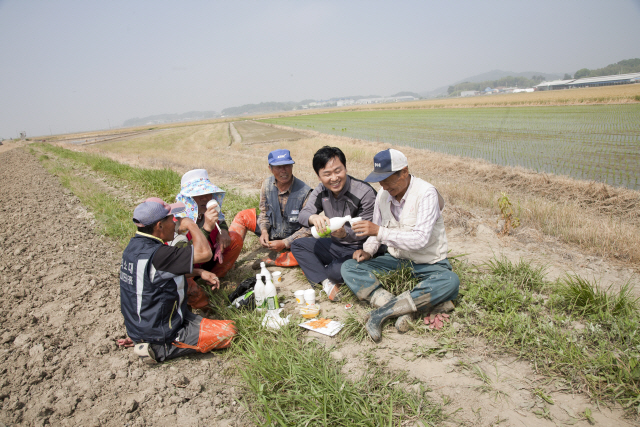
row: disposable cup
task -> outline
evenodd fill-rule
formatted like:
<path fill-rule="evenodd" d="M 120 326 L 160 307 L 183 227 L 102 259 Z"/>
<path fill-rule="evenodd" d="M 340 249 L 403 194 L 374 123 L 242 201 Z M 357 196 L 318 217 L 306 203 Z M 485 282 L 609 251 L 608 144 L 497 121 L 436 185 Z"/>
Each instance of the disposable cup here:
<path fill-rule="evenodd" d="M 304 306 L 305 304 L 305 299 L 304 295 L 305 291 L 303 290 L 298 290 L 294 293 L 296 300 L 297 304 L 300 306 Z"/>
<path fill-rule="evenodd" d="M 314 289 L 308 289 L 304 291 L 304 298 L 306 305 L 311 305 L 315 304 L 316 295 Z"/>
<path fill-rule="evenodd" d="M 272 281 L 275 282 L 281 282 L 282 280 L 281 271 L 275 271 L 271 273 L 272 277 Z"/>

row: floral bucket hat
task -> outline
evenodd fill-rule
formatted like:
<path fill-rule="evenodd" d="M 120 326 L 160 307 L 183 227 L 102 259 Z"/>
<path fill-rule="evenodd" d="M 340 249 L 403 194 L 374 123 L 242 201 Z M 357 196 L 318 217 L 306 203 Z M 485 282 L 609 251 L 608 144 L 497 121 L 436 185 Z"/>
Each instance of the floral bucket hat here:
<path fill-rule="evenodd" d="M 221 207 L 225 196 L 225 191 L 211 183 L 209 179 L 206 169 L 195 169 L 184 174 L 181 180 L 181 191 L 176 197 L 176 201 L 184 203 L 186 208 L 184 212 L 174 215 L 177 217 L 188 217 L 195 222 L 198 217 L 198 206 L 193 197 L 208 194 L 212 194 L 214 199 Z M 222 211 L 219 216 L 219 221 L 223 221 L 225 217 Z"/>

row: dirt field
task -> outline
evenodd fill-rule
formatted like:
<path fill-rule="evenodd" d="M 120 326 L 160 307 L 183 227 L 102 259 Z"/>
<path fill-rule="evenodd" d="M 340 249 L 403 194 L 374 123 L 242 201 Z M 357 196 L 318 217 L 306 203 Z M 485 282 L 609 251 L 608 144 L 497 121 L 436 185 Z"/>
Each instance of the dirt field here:
<path fill-rule="evenodd" d="M 275 128 L 266 126 L 263 124 L 252 121 L 241 121 L 232 123 L 240 134 L 242 139 L 242 144 L 249 145 L 281 141 L 290 141 L 300 139 L 304 136 L 293 131 Z"/>
<path fill-rule="evenodd" d="M 93 216 L 50 175 L 40 166 L 36 158 L 20 149 L 1 152 L 0 189 L 0 209 L 4 225 L 0 231 L 1 323 L 0 401 L 4 401 L 0 414 L 0 425 L 128 426 L 213 425 L 245 425 L 237 400 L 242 390 L 224 372 L 227 366 L 222 355 L 213 353 L 180 360 L 150 369 L 140 365 L 130 350 L 116 349 L 115 340 L 126 336 L 119 305 L 118 268 L 121 256 L 114 243 L 95 234 Z"/>

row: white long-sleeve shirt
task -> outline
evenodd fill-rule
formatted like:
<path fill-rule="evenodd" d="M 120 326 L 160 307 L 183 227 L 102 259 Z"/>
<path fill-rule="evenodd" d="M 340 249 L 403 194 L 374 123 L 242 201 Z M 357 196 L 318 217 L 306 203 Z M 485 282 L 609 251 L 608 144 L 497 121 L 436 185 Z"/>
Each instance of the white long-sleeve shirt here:
<path fill-rule="evenodd" d="M 370 236 L 364 244 L 363 250 L 373 256 L 382 244 L 395 248 L 409 251 L 422 249 L 427 246 L 434 224 L 441 215 L 437 191 L 433 186 L 424 193 L 424 194 L 418 205 L 416 223 L 412 231 L 403 231 L 382 227 L 381 215 L 381 211 L 377 201 L 374 208 L 372 222 L 380 227 L 377 236 Z M 409 186 L 402 199 L 398 202 L 393 196 L 389 195 L 387 201 L 391 203 L 390 209 L 393 216 L 398 221 L 404 207 L 407 195 L 414 181 L 413 175 Z"/>

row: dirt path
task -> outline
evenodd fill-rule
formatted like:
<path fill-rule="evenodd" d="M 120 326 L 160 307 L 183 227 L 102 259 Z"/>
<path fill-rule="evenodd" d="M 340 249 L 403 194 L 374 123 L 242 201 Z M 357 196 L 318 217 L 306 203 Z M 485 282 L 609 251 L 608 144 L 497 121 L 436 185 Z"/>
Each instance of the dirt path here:
<path fill-rule="evenodd" d="M 0 342 L 0 401 L 4 401 L 0 413 L 0 425 L 77 425 L 88 426 L 209 425 L 245 425 L 240 419 L 243 411 L 236 401 L 242 391 L 222 373 L 229 367 L 221 354 L 198 355 L 149 369 L 140 365 L 130 350 L 116 349 L 115 339 L 125 337 L 125 332 L 119 308 L 118 270 L 120 254 L 113 242 L 102 238 L 94 231 L 94 220 L 74 196 L 60 186 L 58 180 L 47 173 L 33 156 L 17 148 L 0 154 L 0 210 L 3 226 L 0 230 L 0 320 L 2 327 Z"/>

